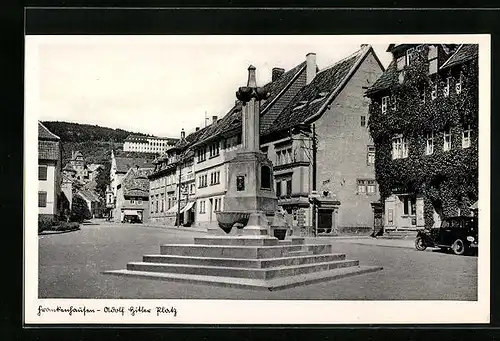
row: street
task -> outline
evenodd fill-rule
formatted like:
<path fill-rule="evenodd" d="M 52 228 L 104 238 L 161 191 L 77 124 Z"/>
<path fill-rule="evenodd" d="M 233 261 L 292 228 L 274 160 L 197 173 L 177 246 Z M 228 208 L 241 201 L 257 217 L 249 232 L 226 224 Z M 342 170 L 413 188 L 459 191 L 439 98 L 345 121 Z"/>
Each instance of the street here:
<path fill-rule="evenodd" d="M 204 235 L 204 233 L 149 227 L 138 224 L 96 224 L 82 225 L 80 231 L 39 236 L 39 298 L 81 298 L 178 299 L 290 299 L 301 300 L 314 299 L 337 300 L 477 300 L 477 256 L 460 256 L 429 250 L 422 252 L 406 247 L 390 247 L 390 242 L 385 246 L 357 243 L 353 240 L 329 238 L 336 252 L 346 253 L 348 259 L 358 259 L 362 265 L 381 265 L 384 269 L 378 272 L 272 292 L 229 288 L 104 275 L 102 271 L 124 269 L 129 261 L 141 261 L 144 254 L 159 254 L 159 245 L 171 243 L 192 243 L 194 235 Z"/>

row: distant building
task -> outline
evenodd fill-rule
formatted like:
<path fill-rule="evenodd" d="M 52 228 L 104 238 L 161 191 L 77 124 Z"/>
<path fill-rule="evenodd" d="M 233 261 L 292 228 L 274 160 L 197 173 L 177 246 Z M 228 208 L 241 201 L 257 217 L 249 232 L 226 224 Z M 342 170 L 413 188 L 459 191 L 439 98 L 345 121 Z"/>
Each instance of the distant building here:
<path fill-rule="evenodd" d="M 178 139 L 172 138 L 166 138 L 146 136 L 136 135 L 131 134 L 125 139 L 123 147 L 123 151 L 127 151 L 145 153 L 156 153 L 160 154 L 165 152 L 172 147 L 178 142 Z"/>
<path fill-rule="evenodd" d="M 144 222 L 148 219 L 149 211 L 149 182 L 148 177 L 151 173 L 153 169 L 140 168 L 138 166 L 129 169 L 118 186 L 116 198 L 116 205 L 113 216 L 121 222 L 125 222 L 129 220 L 134 220 L 140 222 Z"/>
<path fill-rule="evenodd" d="M 149 175 L 150 185 L 150 212 L 149 221 L 154 224 L 167 225 L 177 225 L 177 218 L 180 212 L 180 224 L 191 225 L 196 221 L 195 207 L 196 200 L 195 196 L 196 190 L 194 164 L 194 152 L 188 148 L 192 143 L 196 142 L 202 131 L 197 129 L 196 131 L 186 137 L 184 131 L 181 132 L 181 138 L 175 146 L 159 157 L 154 161 L 155 167 L 153 172 Z"/>
<path fill-rule="evenodd" d="M 86 184 L 93 181 L 97 176 L 100 168 L 103 168 L 103 166 L 99 164 L 87 164 L 83 155 L 80 151 L 72 151 L 72 155 L 69 161 L 63 169 L 63 173 L 67 175 L 69 178 L 78 180 L 81 184 Z"/>
<path fill-rule="evenodd" d="M 458 46 L 454 44 L 391 44 L 387 51 L 393 54 L 393 60 L 385 72 L 366 93 L 371 100 L 371 109 L 373 121 L 371 131 L 377 151 L 376 161 L 377 179 L 384 184 L 382 199 L 384 210 L 384 227 L 386 231 L 397 230 L 416 230 L 440 225 L 442 217 L 473 214 L 478 204 L 478 45 L 466 44 Z M 406 119 L 397 121 L 402 116 Z"/>
<path fill-rule="evenodd" d="M 75 195 L 80 197 L 85 201 L 90 212 L 93 218 L 102 218 L 104 211 L 104 204 L 103 199 L 100 198 L 98 194 L 93 191 L 87 189 L 83 189 L 78 191 Z"/>
<path fill-rule="evenodd" d="M 114 196 L 118 195 L 117 194 L 117 189 L 120 184 L 122 179 L 130 168 L 134 168 L 137 166 L 141 169 L 153 169 L 154 165 L 152 164 L 153 158 L 141 157 L 130 157 L 116 156 L 114 150 L 111 153 L 110 181 L 110 186 Z"/>
<path fill-rule="evenodd" d="M 58 218 L 63 209 L 63 201 L 61 197 L 61 168 L 62 152 L 60 138 L 48 130 L 40 121 L 38 124 L 38 198 L 39 216 L 43 219 L 51 219 Z"/>

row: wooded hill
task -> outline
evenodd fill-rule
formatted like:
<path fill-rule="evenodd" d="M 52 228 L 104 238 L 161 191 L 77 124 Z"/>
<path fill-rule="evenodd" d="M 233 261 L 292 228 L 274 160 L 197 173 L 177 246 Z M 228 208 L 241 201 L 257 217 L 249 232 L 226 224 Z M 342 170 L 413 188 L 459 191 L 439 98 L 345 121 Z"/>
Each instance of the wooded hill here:
<path fill-rule="evenodd" d="M 87 163 L 95 163 L 104 164 L 110 161 L 112 149 L 116 153 L 120 154 L 123 149 L 123 141 L 131 134 L 146 136 L 152 136 L 146 134 L 128 131 L 120 129 L 113 129 L 96 125 L 84 124 L 56 121 L 44 121 L 43 124 L 52 132 L 61 138 L 63 153 L 63 158 L 62 162 L 64 166 L 70 158 L 72 151 L 80 151 L 84 156 Z"/>

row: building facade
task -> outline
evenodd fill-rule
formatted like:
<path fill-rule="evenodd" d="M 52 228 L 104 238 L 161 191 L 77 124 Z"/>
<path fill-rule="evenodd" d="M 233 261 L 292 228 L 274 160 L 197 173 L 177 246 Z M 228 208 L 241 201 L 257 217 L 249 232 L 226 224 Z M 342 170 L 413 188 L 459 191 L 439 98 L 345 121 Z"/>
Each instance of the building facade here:
<path fill-rule="evenodd" d="M 172 147 L 178 142 L 178 139 L 172 138 L 166 138 L 146 136 L 136 135 L 130 135 L 125 139 L 123 147 L 123 151 L 128 152 L 151 153 L 156 153 L 160 154 L 165 152 Z"/>
<path fill-rule="evenodd" d="M 48 130 L 40 121 L 38 124 L 38 209 L 39 219 L 45 219 L 49 220 L 58 218 L 63 209 L 62 205 L 63 201 L 61 197 L 61 187 L 62 175 L 61 171 L 62 153 L 60 138 Z"/>
<path fill-rule="evenodd" d="M 334 64 L 319 71 L 301 90 L 262 133 L 262 147 L 274 164 L 275 183 L 278 202 L 293 218 L 293 225 L 317 226 L 323 233 L 338 233 L 369 230 L 373 228 L 373 218 L 371 202 L 378 200 L 379 195 L 375 179 L 374 162 L 374 146 L 368 130 L 368 107 L 370 102 L 364 96 L 365 89 L 374 84 L 384 69 L 371 46 L 363 44 L 358 51 Z M 317 191 L 320 200 L 314 208 L 311 204 L 311 195 L 312 191 Z M 314 175 L 314 162 L 316 171 Z"/>
<path fill-rule="evenodd" d="M 201 131 L 198 130 L 186 137 L 184 131 L 181 132 L 181 137 L 177 144 L 154 161 L 155 167 L 152 173 L 149 177 L 150 183 L 150 216 L 149 221 L 154 224 L 170 226 L 177 225 L 191 226 L 196 222 L 195 205 L 195 196 L 196 192 L 194 162 L 194 154 L 189 147 L 193 142 L 195 142 Z"/>
<path fill-rule="evenodd" d="M 148 221 L 149 215 L 149 182 L 148 177 L 153 170 L 149 168 L 141 168 L 137 167 L 129 169 L 118 186 L 116 198 L 116 205 L 113 214 L 113 218 L 121 222 L 144 222 Z"/>
<path fill-rule="evenodd" d="M 371 100 L 370 111 L 371 115 L 370 128 L 377 152 L 375 162 L 376 174 L 380 187 L 384 209 L 384 229 L 389 230 L 415 230 L 439 225 L 442 217 L 471 214 L 470 208 L 478 199 L 478 45 L 428 44 L 391 44 L 387 50 L 393 54 L 393 60 L 386 71 L 366 93 Z"/>

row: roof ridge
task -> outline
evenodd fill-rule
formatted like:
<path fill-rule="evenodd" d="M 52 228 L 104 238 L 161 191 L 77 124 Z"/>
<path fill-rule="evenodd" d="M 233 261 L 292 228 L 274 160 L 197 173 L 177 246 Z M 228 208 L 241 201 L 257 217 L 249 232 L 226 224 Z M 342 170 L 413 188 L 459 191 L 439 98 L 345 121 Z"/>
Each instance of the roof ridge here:
<path fill-rule="evenodd" d="M 345 61 L 354 57 L 363 53 L 367 52 L 371 46 L 371 45 L 364 46 L 366 47 L 361 48 L 347 56 L 322 69 L 317 72 L 317 74 L 319 74 L 332 68 Z M 367 50 L 367 51 L 363 51 L 364 48 L 369 47 Z"/>
<path fill-rule="evenodd" d="M 467 45 L 465 44 L 461 44 L 446 60 L 441 66 L 440 69 L 444 68 L 453 57 L 462 49 L 464 45 Z"/>
<path fill-rule="evenodd" d="M 46 126 L 41 123 L 41 121 L 38 121 L 39 126 L 40 126 L 50 135 L 54 138 L 58 140 L 60 140 L 60 137 L 51 132 Z"/>
<path fill-rule="evenodd" d="M 306 119 L 305 122 L 314 120 L 317 117 L 321 115 L 321 114 L 331 101 L 335 99 L 338 94 L 357 69 L 362 61 L 363 61 L 370 51 L 373 51 L 371 45 L 366 45 L 357 51 L 357 53 L 350 54 L 349 58 L 345 58 L 334 65 L 338 65 L 344 61 L 355 57 L 357 59 L 343 78 L 342 80 L 331 93 L 315 114 Z"/>

